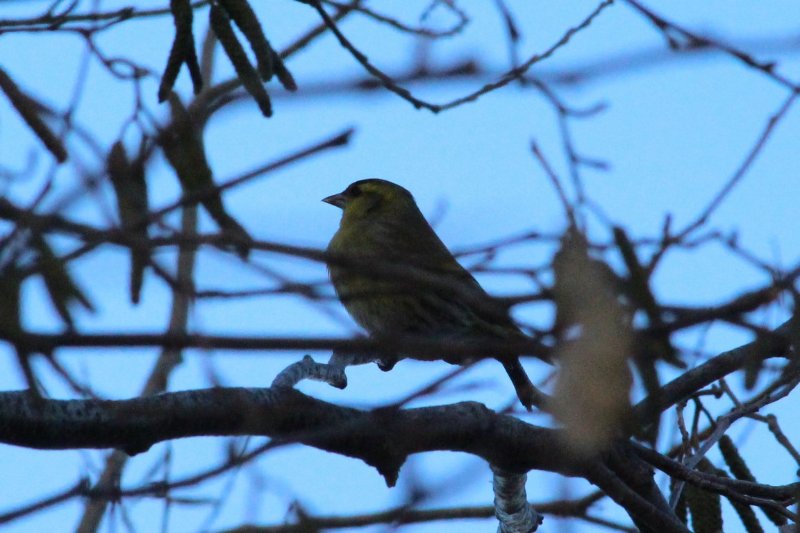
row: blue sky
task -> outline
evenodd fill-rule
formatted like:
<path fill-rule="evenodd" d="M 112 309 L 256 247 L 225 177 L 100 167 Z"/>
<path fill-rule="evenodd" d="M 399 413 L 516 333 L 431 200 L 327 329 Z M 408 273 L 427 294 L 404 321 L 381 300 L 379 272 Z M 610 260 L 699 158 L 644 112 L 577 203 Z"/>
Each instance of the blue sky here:
<path fill-rule="evenodd" d="M 351 144 L 234 189 L 225 198 L 230 211 L 256 238 L 323 248 L 337 227 L 339 211 L 319 201 L 355 180 L 370 177 L 388 178 L 409 188 L 448 246 L 457 250 L 528 231 L 559 232 L 566 224 L 556 196 L 528 147 L 535 138 L 562 177 L 567 177 L 554 110 L 538 93 L 512 85 L 452 111 L 433 116 L 386 92 L 304 97 L 303 85 L 362 74 L 360 66 L 328 35 L 287 62 L 301 87 L 296 97 L 274 99 L 275 117 L 265 120 L 249 100 L 212 120 L 206 133 L 209 161 L 220 181 L 351 126 L 357 129 Z M 579 152 L 609 162 L 609 171 L 583 171 L 587 195 L 615 221 L 639 236 L 656 236 L 667 212 L 679 228 L 692 220 L 733 173 L 788 93 L 764 76 L 722 56 L 708 55 L 621 73 L 574 87 L 554 86 L 561 98 L 576 108 L 605 103 L 604 113 L 571 123 Z M 227 487 L 227 478 L 205 484 L 190 494 L 211 497 L 227 492 L 231 498 L 213 527 L 234 526 L 248 516 L 261 523 L 278 523 L 295 497 L 311 512 L 329 514 L 370 512 L 403 501 L 412 482 L 420 482 L 434 492 L 430 506 L 484 504 L 491 500 L 488 469 L 478 459 L 443 452 L 414 457 L 403 469 L 399 486 L 388 490 L 376 472 L 358 461 L 294 445 L 263 458 L 257 468 L 263 492 L 253 492 L 254 475 L 242 473 Z M 737 230 L 741 245 L 766 261 L 789 266 L 800 260 L 800 238 L 797 231 L 799 109 L 790 110 L 747 175 L 713 217 L 710 226 L 725 233 Z M 192 330 L 228 334 L 325 336 L 350 334 L 357 330 L 336 302 L 312 303 L 295 296 L 264 299 L 203 301 L 192 310 Z M 157 278 L 147 278 L 141 305 L 132 308 L 127 301 L 128 258 L 121 250 L 110 248 L 74 263 L 74 272 L 98 308 L 97 314 L 77 313 L 84 331 L 161 331 L 169 318 L 169 291 Z M 664 303 L 710 305 L 769 281 L 764 274 L 715 244 L 690 253 L 677 252 L 668 257 L 654 281 L 656 294 Z M 800 10 L 797 2 L 744 3 L 675 1 L 651 7 L 699 32 L 737 43 L 795 33 Z M 0 41 L 0 63 L 26 90 L 60 107 L 67 104 L 83 45 L 78 37 L 5 34 Z M 7 481 L 0 488 L 0 511 L 66 487 L 89 468 L 94 472 L 105 452 L 51 452 L 0 446 Z M 533 74 L 554 71 L 635 51 L 660 49 L 664 39 L 623 3 L 618 3 Z M 388 374 L 367 366 L 348 370 L 350 386 L 342 392 L 319 384 L 301 384 L 303 392 L 345 405 L 370 406 L 402 397 L 451 369 L 446 364 L 403 362 Z M 209 367 L 231 386 L 263 386 L 302 353 L 189 353 L 170 384 L 173 391 L 208 386 Z M 64 350 L 59 359 L 109 398 L 128 398 L 138 393 L 157 352 L 153 350 Z M 463 35 L 432 46 L 430 61 L 443 64 L 472 56 L 499 71 L 508 67 L 501 23 L 490 2 L 463 4 L 474 20 Z M 521 58 L 548 47 L 596 5 L 594 1 L 551 2 L 509 1 L 523 32 Z M 77 119 L 110 145 L 130 112 L 131 90 L 93 64 Z M 160 72 L 173 34 L 169 18 L 123 24 L 97 40 L 107 56 L 128 55 Z M 132 460 L 122 485 L 136 485 L 169 445 L 173 449 L 171 476 L 178 477 L 224 460 L 226 439 L 196 438 L 157 446 Z M 413 61 L 413 41 L 357 16 L 341 27 L 374 62 L 391 73 Z M 312 10 L 298 2 L 272 0 L 252 2 L 277 48 L 318 22 Z M 483 384 L 425 400 L 436 403 L 475 399 L 496 407 L 508 401 L 511 391 L 499 366 L 487 360 L 457 382 Z M 235 258 L 210 250 L 199 257 L 198 282 L 210 288 L 241 286 L 265 280 Z M 20 169 L 39 145 L 5 102 L 0 106 L 0 165 Z M 792 467 L 761 428 L 751 433 L 745 422 L 732 433 L 760 451 L 751 467 L 765 482 L 786 483 Z M 37 531 L 75 525 L 82 505 L 74 502 L 8 526 L 9 531 Z M 38 330 L 60 326 L 37 280 L 25 286 L 25 324 Z M 255 255 L 252 262 L 271 267 L 294 279 L 325 280 L 324 265 L 275 256 Z M 586 484 L 565 482 L 552 475 L 532 474 L 527 491 L 532 500 L 587 492 Z M 178 183 L 162 160 L 148 168 L 152 206 L 164 205 L 179 195 Z M 543 264 L 553 251 L 549 246 L 520 246 L 500 255 L 498 266 Z M 421 97 L 439 103 L 475 90 L 475 80 L 413 87 Z M 75 218 L 102 223 L 114 202 L 106 187 L 103 211 L 93 197 L 79 200 L 68 213 Z M 130 513 L 136 526 L 145 531 L 160 526 L 162 501 L 132 502 Z M 712 354 L 748 340 L 748 334 L 714 326 L 705 339 L 704 350 Z M 189 506 L 172 509 L 170 531 L 194 531 L 203 523 L 208 510 Z M 40 156 L 33 179 L 3 185 L 3 193 L 18 201 L 28 200 L 51 163 Z M 502 275 L 479 276 L 490 292 L 505 294 L 531 289 L 526 279 Z M 0 346 L 0 387 L 13 390 L 23 385 L 11 354 Z M 487 521 L 409 526 L 412 531 L 486 531 Z M 792 54 L 769 51 L 757 56 L 779 60 L 780 72 L 800 80 L 800 62 Z M 521 320 L 548 326 L 552 310 L 533 304 L 515 310 Z M 52 396 L 67 397 L 70 393 L 44 365 L 38 366 Z M 45 3 L 4 3 L 4 17 L 37 12 Z M 55 198 L 75 187 L 71 169 L 57 173 Z M 157 80 L 144 83 L 148 103 L 162 118 L 167 111 L 154 103 Z M 779 312 L 757 315 L 768 326 L 786 319 Z M 548 370 L 533 360 L 525 364 L 533 376 L 544 377 Z M 218 55 L 218 77 L 232 75 L 226 57 Z M 700 336 L 695 332 L 678 338 L 683 346 L 694 347 Z M 177 84 L 184 98 L 190 94 L 185 71 Z M 404 3 L 406 13 L 419 13 L 425 2 Z M 786 417 L 790 437 L 800 437 L 800 428 Z M 606 229 L 594 223 L 596 237 L 608 240 Z M 84 152 L 83 163 L 96 170 L 97 162 Z M 544 532 L 561 523 L 548 516 Z M 205 11 L 197 17 L 198 28 L 205 28 Z M 119 3 L 102 2 L 104 10 L 123 6 Z M 214 230 L 214 224 L 203 217 L 203 229 Z M 594 531 L 576 523 L 570 531 Z M 169 265 L 171 254 L 158 255 Z"/>

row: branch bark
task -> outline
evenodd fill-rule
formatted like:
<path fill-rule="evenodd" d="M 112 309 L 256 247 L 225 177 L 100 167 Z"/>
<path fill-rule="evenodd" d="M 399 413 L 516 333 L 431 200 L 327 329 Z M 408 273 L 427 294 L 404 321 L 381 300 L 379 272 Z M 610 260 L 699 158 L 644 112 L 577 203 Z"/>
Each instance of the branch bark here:
<path fill-rule="evenodd" d="M 360 459 L 378 470 L 390 486 L 395 483 L 400 468 L 409 454 L 438 450 L 461 451 L 482 457 L 492 464 L 513 472 L 524 472 L 534 469 L 558 472 L 567 475 L 581 475 L 581 468 L 568 456 L 561 440 L 561 431 L 531 425 L 510 416 L 498 414 L 475 402 L 402 410 L 390 409 L 367 411 L 338 406 L 312 398 L 289 388 L 219 388 L 170 393 L 126 400 L 36 400 L 25 392 L 0 392 L 0 442 L 41 449 L 117 448 L 132 454 L 141 453 L 156 443 L 169 439 L 208 435 L 264 435 L 286 442 L 299 442 L 328 451 Z"/>

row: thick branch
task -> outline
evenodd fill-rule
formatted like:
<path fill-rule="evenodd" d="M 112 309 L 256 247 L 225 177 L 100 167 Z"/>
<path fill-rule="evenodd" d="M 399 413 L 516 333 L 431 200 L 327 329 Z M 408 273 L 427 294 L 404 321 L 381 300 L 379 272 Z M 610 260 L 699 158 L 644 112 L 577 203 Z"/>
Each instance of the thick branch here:
<path fill-rule="evenodd" d="M 662 412 L 689 395 L 740 369 L 750 360 L 761 360 L 782 355 L 790 349 L 790 343 L 788 337 L 791 321 L 787 321 L 776 329 L 773 335 L 769 335 L 716 356 L 705 363 L 689 371 L 662 387 L 656 396 L 647 397 L 636 406 L 636 411 L 639 416 L 645 416 L 649 413 Z"/>
<path fill-rule="evenodd" d="M 99 400 L 37 400 L 24 392 L 0 393 L 0 441 L 27 447 L 49 449 L 94 448 L 119 448 L 131 453 L 140 453 L 161 440 L 208 435 L 263 435 L 289 442 L 299 442 L 325 450 L 360 459 L 377 468 L 391 486 L 396 480 L 399 469 L 409 454 L 437 450 L 461 451 L 473 454 L 510 471 L 524 472 L 533 469 L 553 471 L 569 475 L 581 474 L 566 454 L 558 431 L 530 425 L 512 417 L 498 414 L 475 402 L 414 409 L 364 411 L 335 405 L 311 398 L 291 389 L 267 389 L 220 388 L 170 393 L 121 401 Z"/>

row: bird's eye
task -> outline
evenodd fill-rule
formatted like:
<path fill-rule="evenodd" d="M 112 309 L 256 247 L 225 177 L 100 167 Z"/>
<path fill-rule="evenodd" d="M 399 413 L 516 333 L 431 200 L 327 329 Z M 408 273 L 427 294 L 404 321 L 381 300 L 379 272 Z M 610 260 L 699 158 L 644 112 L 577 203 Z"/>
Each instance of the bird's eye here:
<path fill-rule="evenodd" d="M 361 195 L 362 191 L 361 190 L 358 186 L 353 186 L 349 187 L 347 192 L 349 196 L 353 197 L 357 197 Z"/>

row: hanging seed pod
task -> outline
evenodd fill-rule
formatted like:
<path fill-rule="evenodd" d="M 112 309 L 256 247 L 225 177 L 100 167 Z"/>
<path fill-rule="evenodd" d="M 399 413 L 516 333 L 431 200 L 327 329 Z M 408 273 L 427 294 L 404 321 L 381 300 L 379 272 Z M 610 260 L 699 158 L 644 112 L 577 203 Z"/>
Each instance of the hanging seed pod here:
<path fill-rule="evenodd" d="M 166 66 L 159 86 L 158 95 L 159 102 L 165 102 L 173 88 L 182 64 L 186 64 L 192 80 L 194 93 L 198 93 L 202 90 L 203 82 L 195 47 L 193 33 L 193 11 L 190 0 L 170 0 L 170 6 L 175 27 L 175 35 Z"/>
<path fill-rule="evenodd" d="M 740 480 L 756 483 L 757 481 L 747 465 L 730 437 L 724 434 L 719 441 L 719 448 L 725 462 L 734 477 Z M 762 508 L 763 512 L 772 523 L 779 526 L 787 524 L 787 518 L 769 509 Z"/>
<path fill-rule="evenodd" d="M 220 4 L 244 35 L 248 41 L 255 57 L 259 74 L 264 81 L 268 81 L 274 76 L 273 65 L 273 58 L 274 52 L 264 33 L 255 13 L 247 0 L 218 0 Z"/>
<path fill-rule="evenodd" d="M 245 89 L 255 100 L 264 116 L 269 117 L 273 114 L 270 99 L 257 73 L 249 61 L 230 24 L 230 19 L 223 9 L 213 4 L 210 10 L 210 24 L 232 64 Z"/>
<path fill-rule="evenodd" d="M 730 498 L 727 499 L 736 512 L 745 528 L 746 533 L 765 533 L 754 511 L 751 506 Z M 717 476 L 728 478 L 731 478 L 723 469 L 713 469 Z"/>
<path fill-rule="evenodd" d="M 273 61 L 275 73 L 284 88 L 289 91 L 293 92 L 297 90 L 297 85 L 293 77 L 290 72 L 286 67 L 282 59 L 279 54 L 273 50 Z"/>
<path fill-rule="evenodd" d="M 684 492 L 691 516 L 692 525 L 694 533 L 719 533 L 723 531 L 723 526 L 721 510 L 721 498 L 719 494 L 707 491 L 690 484 L 686 484 Z M 713 471 L 713 467 L 707 459 L 704 459 L 698 464 L 697 469 L 704 472 Z"/>

